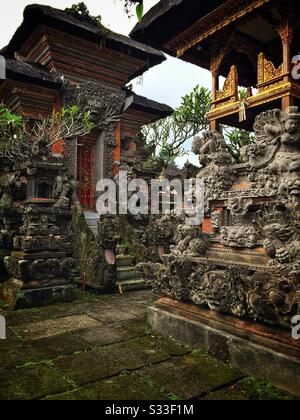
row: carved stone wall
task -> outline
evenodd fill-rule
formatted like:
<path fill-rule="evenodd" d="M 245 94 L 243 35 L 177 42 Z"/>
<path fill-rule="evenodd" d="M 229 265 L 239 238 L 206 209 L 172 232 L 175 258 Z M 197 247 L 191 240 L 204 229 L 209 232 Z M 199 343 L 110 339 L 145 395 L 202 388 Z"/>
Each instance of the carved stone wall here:
<path fill-rule="evenodd" d="M 85 282 L 88 287 L 97 290 L 109 291 L 113 290 L 116 282 L 117 269 L 115 259 L 116 251 L 116 247 L 118 243 L 118 237 L 116 233 L 115 225 L 113 219 L 102 217 L 99 226 L 99 232 L 96 238 L 87 225 L 80 205 L 77 203 L 72 207 L 73 243 L 74 255 L 80 270 L 81 279 Z"/>
<path fill-rule="evenodd" d="M 258 116 L 254 127 L 256 143 L 243 148 L 244 163 L 238 165 L 233 163 L 227 150 L 224 138 L 220 133 L 210 131 L 194 140 L 193 151 L 198 154 L 202 168 L 197 177 L 204 181 L 205 189 L 205 218 L 201 229 L 193 229 L 182 221 L 179 225 L 170 216 L 167 221 L 165 215 L 159 224 L 161 231 L 157 237 L 157 244 L 161 244 L 161 238 L 165 237 L 173 241 L 169 253 L 163 256 L 160 263 L 146 263 L 139 266 L 144 277 L 158 292 L 176 299 L 185 300 L 198 305 L 204 305 L 213 310 L 274 325 L 290 328 L 292 316 L 300 313 L 300 113 L 297 107 L 291 107 L 285 112 L 278 110 L 265 112 Z"/>

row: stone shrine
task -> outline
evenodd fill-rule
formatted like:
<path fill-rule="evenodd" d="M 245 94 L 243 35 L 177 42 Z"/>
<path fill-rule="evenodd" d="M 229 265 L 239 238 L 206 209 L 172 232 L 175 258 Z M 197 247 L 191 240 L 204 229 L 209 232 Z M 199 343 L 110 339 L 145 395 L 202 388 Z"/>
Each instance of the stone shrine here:
<path fill-rule="evenodd" d="M 233 363 L 246 372 L 273 381 L 284 388 L 300 392 L 300 345 L 291 335 L 295 317 L 300 315 L 300 128 L 300 83 L 292 77 L 292 58 L 300 49 L 299 39 L 300 22 L 295 1 L 257 0 L 250 1 L 222 0 L 208 3 L 183 0 L 172 2 L 162 0 L 144 16 L 131 33 L 131 37 L 210 70 L 212 75 L 212 108 L 208 115 L 211 129 L 193 140 L 193 152 L 198 155 L 201 168 L 197 178 L 203 181 L 205 215 L 200 227 L 189 226 L 185 217 L 179 212 L 161 217 L 156 227 L 156 247 L 165 249 L 161 262 L 140 264 L 140 270 L 146 280 L 162 298 L 149 308 L 149 323 L 159 332 L 192 344 Z M 254 131 L 255 139 L 240 150 L 240 162 L 234 161 L 223 134 L 223 125 Z M 220 89 L 220 75 L 225 77 L 224 88 Z M 241 95 L 240 86 L 245 88 Z"/>

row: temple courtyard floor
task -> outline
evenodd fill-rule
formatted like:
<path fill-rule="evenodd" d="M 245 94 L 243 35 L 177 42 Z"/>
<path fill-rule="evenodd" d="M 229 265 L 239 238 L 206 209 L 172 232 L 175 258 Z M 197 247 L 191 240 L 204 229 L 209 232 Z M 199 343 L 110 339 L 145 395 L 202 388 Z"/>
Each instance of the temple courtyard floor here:
<path fill-rule="evenodd" d="M 0 400 L 132 400 L 268 400 L 293 399 L 293 397 L 281 392 L 269 384 L 244 376 L 229 365 L 223 363 L 207 355 L 199 349 L 193 349 L 157 334 L 148 327 L 146 318 L 147 306 L 153 299 L 152 292 L 145 291 L 116 295 L 97 296 L 86 294 L 75 302 L 54 305 L 42 308 L 14 312 L 7 310 L 4 304 L 0 305 L 0 314 L 6 316 L 8 327 L 8 340 L 0 340 Z"/>

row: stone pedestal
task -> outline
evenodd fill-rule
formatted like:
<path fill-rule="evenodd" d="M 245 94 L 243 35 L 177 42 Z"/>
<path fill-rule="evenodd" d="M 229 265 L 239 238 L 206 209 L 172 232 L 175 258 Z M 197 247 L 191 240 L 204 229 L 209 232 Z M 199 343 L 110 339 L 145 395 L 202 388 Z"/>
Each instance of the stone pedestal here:
<path fill-rule="evenodd" d="M 243 320 L 208 310 L 194 305 L 176 301 L 168 298 L 161 298 L 148 308 L 148 321 L 153 329 L 163 335 L 169 336 L 194 347 L 199 347 L 208 353 L 232 364 L 247 375 L 252 375 L 261 379 L 269 381 L 280 388 L 300 397 L 300 340 L 293 340 L 291 332 L 280 328 L 267 326 Z"/>
<path fill-rule="evenodd" d="M 69 208 L 62 208 L 56 205 L 56 201 L 51 199 L 35 199 L 25 201 L 23 212 L 23 223 L 19 235 L 14 237 L 13 246 L 14 250 L 4 260 L 11 279 L 0 287 L 0 295 L 5 301 L 16 309 L 47 305 L 56 302 L 63 302 L 72 300 L 76 298 L 76 291 L 73 285 L 69 285 L 70 273 L 74 266 L 74 261 L 72 257 L 71 234 L 71 214 Z"/>

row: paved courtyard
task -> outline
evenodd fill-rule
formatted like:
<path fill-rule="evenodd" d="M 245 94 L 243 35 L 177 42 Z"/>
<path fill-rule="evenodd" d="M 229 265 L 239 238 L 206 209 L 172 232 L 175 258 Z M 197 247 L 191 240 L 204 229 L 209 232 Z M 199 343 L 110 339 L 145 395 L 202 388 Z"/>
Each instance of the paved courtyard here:
<path fill-rule="evenodd" d="M 192 349 L 155 333 L 148 327 L 146 319 L 147 306 L 153 297 L 151 292 L 134 292 L 122 295 L 96 296 L 87 294 L 75 303 L 59 304 L 43 308 L 13 312 L 8 311 L 4 305 L 0 306 L 0 314 L 7 317 L 8 327 L 8 339 L 0 342 L 0 400 L 14 399 L 31 400 L 45 399 L 50 400 L 127 400 L 131 400 L 227 399 L 231 400 L 250 399 L 288 399 L 292 397 L 281 393 L 270 385 L 251 378 L 246 378 L 232 367 L 206 355 L 199 349 Z"/>

